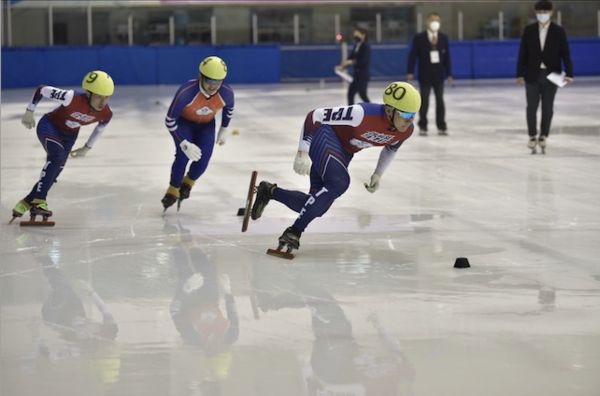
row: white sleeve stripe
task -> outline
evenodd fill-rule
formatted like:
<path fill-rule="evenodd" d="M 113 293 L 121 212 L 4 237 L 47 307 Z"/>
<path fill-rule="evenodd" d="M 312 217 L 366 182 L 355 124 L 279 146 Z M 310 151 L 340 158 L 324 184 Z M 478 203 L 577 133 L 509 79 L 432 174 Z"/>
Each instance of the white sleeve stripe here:
<path fill-rule="evenodd" d="M 64 106 L 68 106 L 71 102 L 75 93 L 73 90 L 66 90 L 50 86 L 44 86 L 41 90 L 41 95 L 46 98 L 59 103 Z"/>
<path fill-rule="evenodd" d="M 168 130 L 172 132 L 176 130 L 177 130 L 177 126 L 172 126 L 174 127 L 168 127 Z"/>

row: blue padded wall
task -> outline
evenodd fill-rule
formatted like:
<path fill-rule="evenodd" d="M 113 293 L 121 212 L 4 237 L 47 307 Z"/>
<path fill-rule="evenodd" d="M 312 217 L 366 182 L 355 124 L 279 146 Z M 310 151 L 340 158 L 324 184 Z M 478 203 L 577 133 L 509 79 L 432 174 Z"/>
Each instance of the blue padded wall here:
<path fill-rule="evenodd" d="M 98 69 L 108 72 L 113 78 L 117 85 L 179 84 L 197 76 L 199 62 L 205 57 L 211 55 L 221 56 L 226 60 L 229 70 L 228 83 L 275 83 L 281 81 L 281 60 L 279 47 L 275 45 L 261 45 L 259 46 L 216 46 L 156 47 L 134 46 L 52 47 L 22 48 L 2 48 L 2 88 L 34 87 L 40 84 L 64 85 L 71 86 L 80 84 L 84 74 L 91 70 Z"/>
<path fill-rule="evenodd" d="M 229 68 L 228 82 L 233 84 L 254 83 L 273 83 L 326 78 L 336 79 L 332 68 L 340 62 L 340 48 L 336 45 L 304 46 L 252 45 L 236 46 L 174 46 L 150 47 L 136 46 L 50 47 L 2 48 L 2 88 L 33 87 L 43 83 L 61 86 L 78 86 L 84 74 L 89 70 L 102 69 L 111 74 L 118 85 L 155 84 L 180 84 L 196 76 L 199 61 L 209 55 L 219 55 L 227 61 Z M 454 78 L 514 78 L 518 53 L 519 40 L 499 41 L 470 41 L 450 42 Z M 373 80 L 381 80 L 403 78 L 405 74 L 409 45 L 403 44 L 373 44 L 371 71 Z M 569 40 L 575 76 L 600 75 L 600 38 Z"/>

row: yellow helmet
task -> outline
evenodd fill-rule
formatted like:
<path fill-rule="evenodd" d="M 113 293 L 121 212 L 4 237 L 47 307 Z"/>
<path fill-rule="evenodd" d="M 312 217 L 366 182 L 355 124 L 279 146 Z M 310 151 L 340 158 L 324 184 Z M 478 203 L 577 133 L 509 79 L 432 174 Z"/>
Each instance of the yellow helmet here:
<path fill-rule="evenodd" d="M 224 80 L 227 74 L 227 67 L 224 61 L 220 58 L 216 56 L 208 56 L 200 63 L 199 68 L 200 73 L 207 78 L 215 80 Z"/>
<path fill-rule="evenodd" d="M 82 88 L 95 94 L 102 96 L 109 96 L 113 95 L 114 91 L 114 83 L 111 77 L 106 72 L 97 70 L 87 73 L 84 77 L 82 83 Z"/>
<path fill-rule="evenodd" d="M 413 113 L 418 112 L 421 106 L 421 98 L 420 94 L 414 86 L 406 82 L 397 81 L 388 85 L 384 91 L 383 96 L 383 102 L 388 105 L 402 112 Z"/>

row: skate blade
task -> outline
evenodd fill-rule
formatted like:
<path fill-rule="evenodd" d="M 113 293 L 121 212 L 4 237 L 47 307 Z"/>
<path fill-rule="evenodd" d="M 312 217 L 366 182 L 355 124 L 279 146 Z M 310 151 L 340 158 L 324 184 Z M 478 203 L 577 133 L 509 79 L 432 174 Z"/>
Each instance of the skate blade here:
<path fill-rule="evenodd" d="M 266 254 L 276 257 L 291 260 L 295 257 L 294 254 L 280 250 L 276 249 L 267 249 Z"/>
<path fill-rule="evenodd" d="M 31 221 L 22 221 L 20 222 L 20 226 L 46 226 L 51 227 L 55 225 L 55 222 L 53 221 L 33 221 L 29 220 Z"/>
<path fill-rule="evenodd" d="M 257 171 L 252 171 L 251 177 L 249 185 L 244 214 L 241 231 L 246 232 L 248 228 L 252 205 L 253 205 L 253 200 L 255 196 L 256 190 Z"/>

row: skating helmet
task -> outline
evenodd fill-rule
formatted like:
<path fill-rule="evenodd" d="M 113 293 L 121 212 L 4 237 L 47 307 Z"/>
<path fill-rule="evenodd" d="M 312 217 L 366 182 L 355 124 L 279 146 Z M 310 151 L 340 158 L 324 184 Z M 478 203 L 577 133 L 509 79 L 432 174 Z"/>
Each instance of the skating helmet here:
<path fill-rule="evenodd" d="M 84 77 L 82 83 L 82 88 L 88 91 L 101 96 L 109 96 L 113 95 L 114 91 L 114 83 L 111 77 L 106 72 L 97 70 L 87 73 Z"/>
<path fill-rule="evenodd" d="M 418 112 L 421 106 L 421 97 L 419 92 L 409 83 L 400 81 L 396 81 L 388 85 L 385 89 L 383 95 L 383 102 L 388 105 L 401 112 L 408 113 L 414 113 Z"/>
<path fill-rule="evenodd" d="M 199 68 L 200 73 L 205 77 L 212 80 L 224 80 L 227 74 L 227 66 L 224 61 L 220 58 L 216 56 L 208 56 L 200 63 Z"/>

